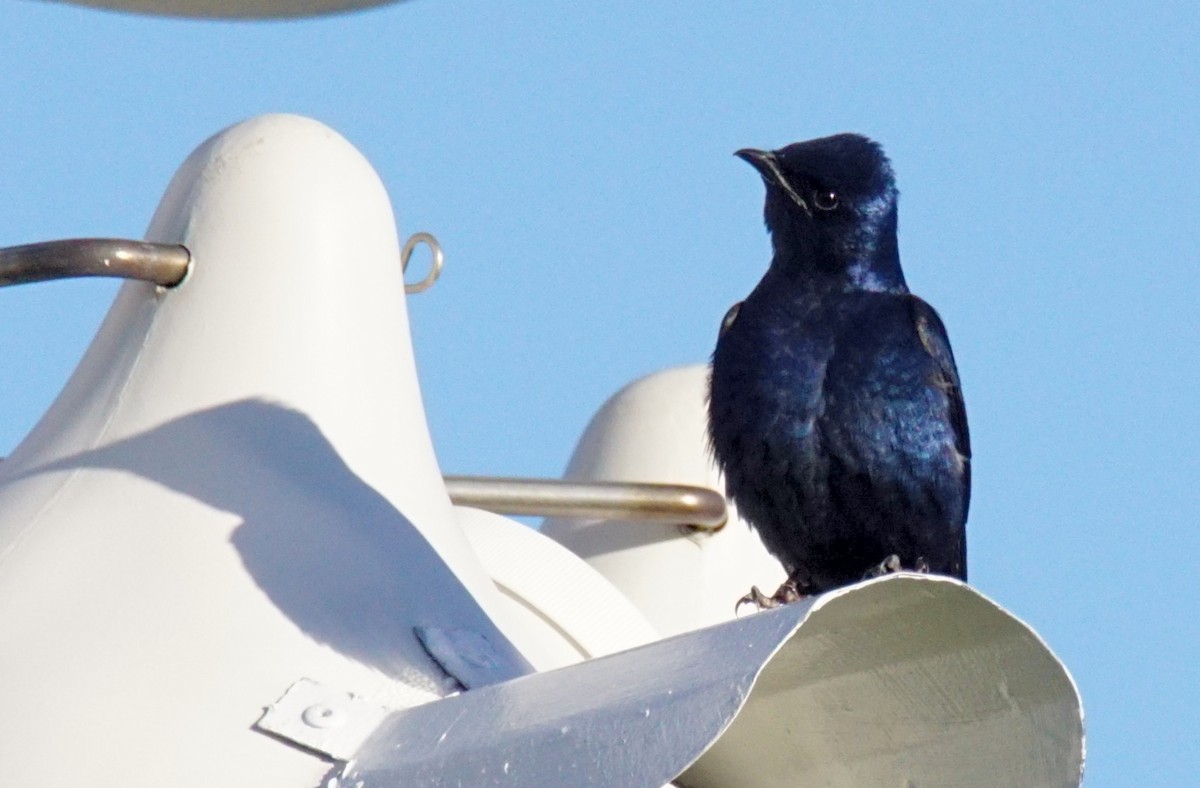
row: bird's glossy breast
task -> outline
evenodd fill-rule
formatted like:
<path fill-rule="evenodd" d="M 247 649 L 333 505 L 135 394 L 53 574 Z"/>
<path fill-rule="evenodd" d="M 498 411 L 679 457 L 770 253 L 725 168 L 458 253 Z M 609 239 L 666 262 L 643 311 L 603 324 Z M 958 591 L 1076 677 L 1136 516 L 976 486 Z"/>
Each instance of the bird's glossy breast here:
<path fill-rule="evenodd" d="M 713 418 L 736 422 L 727 425 L 729 432 L 737 431 L 744 451 L 758 442 L 766 452 L 785 453 L 795 461 L 826 451 L 836 451 L 855 464 L 872 465 L 887 462 L 892 467 L 922 473 L 920 466 L 941 464 L 953 438 L 946 415 L 949 401 L 936 384 L 936 365 L 921 346 L 915 328 L 900 297 L 877 296 L 867 299 L 804 299 L 782 304 L 746 302 L 735 323 L 718 344 L 714 357 Z M 714 439 L 723 426 L 714 422 Z"/>

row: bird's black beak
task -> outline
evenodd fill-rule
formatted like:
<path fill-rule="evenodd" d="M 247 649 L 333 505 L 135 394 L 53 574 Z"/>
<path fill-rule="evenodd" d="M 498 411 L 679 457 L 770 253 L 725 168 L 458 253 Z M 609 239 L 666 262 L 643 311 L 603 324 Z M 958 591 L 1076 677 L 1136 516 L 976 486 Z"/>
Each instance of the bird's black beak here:
<path fill-rule="evenodd" d="M 773 152 L 750 148 L 737 150 L 734 155 L 742 159 L 755 168 L 769 188 L 773 187 L 778 189 L 784 193 L 803 210 L 805 214 L 811 217 L 812 213 L 807 203 L 796 191 L 784 176 L 779 166 L 778 160 Z"/>
<path fill-rule="evenodd" d="M 736 151 L 734 155 L 750 164 L 766 179 L 773 181 L 772 171 L 774 162 L 774 157 L 771 152 L 750 148 L 746 148 Z"/>

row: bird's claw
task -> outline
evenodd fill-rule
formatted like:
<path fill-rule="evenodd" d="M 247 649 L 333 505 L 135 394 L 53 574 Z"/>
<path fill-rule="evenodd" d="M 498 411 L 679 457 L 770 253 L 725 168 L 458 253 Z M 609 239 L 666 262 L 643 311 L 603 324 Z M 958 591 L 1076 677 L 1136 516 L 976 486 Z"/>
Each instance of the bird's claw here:
<path fill-rule="evenodd" d="M 902 570 L 901 560 L 897 554 L 892 554 L 887 557 L 878 565 L 869 569 L 864 575 L 864 579 L 871 579 L 898 572 Z"/>
<path fill-rule="evenodd" d="M 901 560 L 897 554 L 891 554 L 878 565 L 868 570 L 864 575 L 864 579 L 872 579 L 899 572 L 904 570 Z M 928 560 L 923 556 L 919 556 L 915 561 L 911 571 L 923 574 L 930 574 L 930 566 Z"/>
<path fill-rule="evenodd" d="M 735 607 L 735 615 L 740 614 L 741 610 L 744 605 L 754 605 L 757 610 L 760 610 L 776 606 L 770 597 L 765 596 L 756 586 L 752 586 L 749 592 L 737 601 Z"/>
<path fill-rule="evenodd" d="M 744 596 L 737 601 L 735 608 L 735 615 L 740 612 L 743 605 L 752 604 L 759 610 L 770 609 L 794 602 L 806 597 L 807 595 L 801 593 L 794 579 L 789 578 L 777 590 L 774 595 L 769 597 L 765 595 L 755 586 Z"/>

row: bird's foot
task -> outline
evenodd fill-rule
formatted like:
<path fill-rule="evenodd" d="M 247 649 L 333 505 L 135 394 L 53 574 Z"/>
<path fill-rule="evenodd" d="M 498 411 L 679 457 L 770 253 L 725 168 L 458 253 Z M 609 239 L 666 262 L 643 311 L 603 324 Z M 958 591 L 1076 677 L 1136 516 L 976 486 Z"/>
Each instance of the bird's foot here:
<path fill-rule="evenodd" d="M 756 586 L 752 586 L 751 591 L 737 601 L 735 608 L 735 615 L 740 611 L 743 605 L 753 604 L 758 610 L 774 608 L 806 598 L 806 594 L 801 593 L 794 579 L 789 578 L 777 590 L 774 595 L 769 597 L 763 594 Z"/>
<path fill-rule="evenodd" d="M 898 555 L 892 553 L 878 565 L 868 570 L 864 575 L 864 579 L 873 579 L 905 570 Z M 928 560 L 923 556 L 919 556 L 915 561 L 910 571 L 923 574 L 930 574 L 930 568 Z"/>
<path fill-rule="evenodd" d="M 864 574 L 863 579 L 871 579 L 898 572 L 903 569 L 899 556 L 895 554 L 891 554 L 876 566 L 871 568 Z"/>
<path fill-rule="evenodd" d="M 740 614 L 741 610 L 744 605 L 753 605 L 758 610 L 764 609 L 777 606 L 777 603 L 773 602 L 772 598 L 766 596 L 759 590 L 757 586 L 752 586 L 749 592 L 738 600 L 735 606 L 735 615 Z"/>

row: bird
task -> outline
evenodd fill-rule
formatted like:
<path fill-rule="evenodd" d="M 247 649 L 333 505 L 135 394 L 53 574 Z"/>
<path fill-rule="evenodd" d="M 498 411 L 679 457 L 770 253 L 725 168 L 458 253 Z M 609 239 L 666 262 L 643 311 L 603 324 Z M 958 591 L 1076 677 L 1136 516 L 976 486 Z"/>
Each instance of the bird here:
<path fill-rule="evenodd" d="M 787 579 L 771 598 L 754 588 L 741 601 L 768 608 L 900 569 L 948 575 L 966 581 L 966 526 L 971 486 L 971 448 L 960 378 L 943 321 L 930 305 L 909 291 L 901 266 L 897 236 L 898 194 L 892 164 L 879 144 L 860 134 L 843 133 L 788 145 L 777 150 L 741 149 L 734 154 L 756 169 L 766 188 L 764 215 L 774 254 L 764 275 L 748 296 L 725 314 L 711 361 L 708 412 L 709 442 L 730 500 L 786 571 Z"/>

